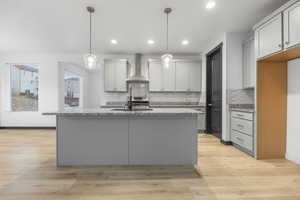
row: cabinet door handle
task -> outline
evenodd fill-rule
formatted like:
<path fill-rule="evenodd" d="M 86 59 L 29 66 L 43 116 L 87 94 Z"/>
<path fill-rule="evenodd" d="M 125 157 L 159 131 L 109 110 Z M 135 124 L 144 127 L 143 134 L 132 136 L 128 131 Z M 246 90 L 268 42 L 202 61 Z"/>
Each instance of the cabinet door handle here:
<path fill-rule="evenodd" d="M 285 44 L 288 45 L 291 43 L 288 41 L 286 41 Z"/>
<path fill-rule="evenodd" d="M 281 48 L 282 48 L 282 44 L 279 44 L 278 47 Z"/>

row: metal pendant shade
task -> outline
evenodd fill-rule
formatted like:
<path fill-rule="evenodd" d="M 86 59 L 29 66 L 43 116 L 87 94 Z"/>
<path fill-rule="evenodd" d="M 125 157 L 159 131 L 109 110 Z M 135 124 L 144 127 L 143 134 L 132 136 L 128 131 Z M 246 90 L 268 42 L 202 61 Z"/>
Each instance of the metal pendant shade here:
<path fill-rule="evenodd" d="M 169 46 L 169 15 L 172 11 L 172 9 L 170 8 L 166 8 L 165 7 L 164 12 L 167 16 L 167 21 L 166 26 L 167 24 L 166 39 L 166 49 L 167 53 L 165 53 L 165 54 L 161 56 L 162 65 L 166 68 L 169 68 L 173 59 L 173 55 L 169 53 L 168 54 Z"/>
<path fill-rule="evenodd" d="M 83 56 L 84 60 L 85 67 L 89 70 L 93 70 L 97 69 L 97 57 L 96 55 L 92 53 L 92 13 L 96 12 L 94 11 L 96 10 L 92 7 L 87 7 L 87 11 L 89 12 L 90 20 L 90 33 L 89 38 L 90 36 L 89 45 L 89 53 L 88 53 Z"/>

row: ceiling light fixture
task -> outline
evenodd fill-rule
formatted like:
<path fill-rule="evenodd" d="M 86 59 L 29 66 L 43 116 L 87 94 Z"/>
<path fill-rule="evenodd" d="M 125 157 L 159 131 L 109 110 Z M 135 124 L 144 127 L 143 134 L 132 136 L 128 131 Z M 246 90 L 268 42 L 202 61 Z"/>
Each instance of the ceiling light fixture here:
<path fill-rule="evenodd" d="M 95 70 L 97 67 L 97 59 L 96 55 L 92 53 L 92 15 L 95 11 L 96 10 L 92 7 L 88 7 L 86 8 L 89 13 L 90 19 L 90 33 L 89 38 L 90 36 L 89 45 L 89 53 L 84 55 L 84 59 L 85 67 L 89 70 Z"/>
<path fill-rule="evenodd" d="M 206 9 L 208 9 L 209 10 L 214 8 L 216 4 L 217 3 L 213 0 L 209 0 L 206 5 Z"/>
<path fill-rule="evenodd" d="M 154 40 L 150 39 L 149 39 L 147 43 L 150 45 L 152 45 L 156 42 Z"/>
<path fill-rule="evenodd" d="M 118 42 L 116 39 L 113 39 L 109 42 L 112 42 L 110 43 L 115 45 L 119 43 Z"/>
<path fill-rule="evenodd" d="M 185 46 L 189 44 L 189 41 L 188 40 L 184 40 L 180 43 Z"/>
<path fill-rule="evenodd" d="M 172 61 L 173 57 L 173 55 L 169 53 L 168 54 L 169 48 L 169 43 L 168 45 L 169 41 L 169 15 L 172 11 L 172 9 L 170 8 L 166 8 L 165 7 L 164 12 L 167 16 L 167 21 L 165 22 L 167 22 L 166 26 L 167 24 L 166 39 L 166 49 L 167 53 L 161 56 L 162 64 L 165 68 L 169 68 L 170 65 Z"/>

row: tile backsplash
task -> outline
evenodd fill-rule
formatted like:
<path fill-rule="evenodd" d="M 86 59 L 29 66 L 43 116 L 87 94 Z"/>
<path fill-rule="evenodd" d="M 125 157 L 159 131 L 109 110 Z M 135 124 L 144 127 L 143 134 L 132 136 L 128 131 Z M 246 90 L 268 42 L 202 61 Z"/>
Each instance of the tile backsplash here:
<path fill-rule="evenodd" d="M 254 89 L 252 88 L 250 89 L 245 89 L 229 90 L 228 92 L 229 104 L 254 104 Z"/>
<path fill-rule="evenodd" d="M 201 93 L 179 93 L 171 92 L 169 93 L 150 93 L 150 100 L 151 102 L 162 103 L 177 103 L 175 102 L 184 103 L 190 103 L 194 104 L 197 103 L 198 105 L 201 95 Z M 104 104 L 116 102 L 123 102 L 127 101 L 127 98 L 128 94 L 126 93 L 105 93 L 105 102 L 102 103 Z"/>

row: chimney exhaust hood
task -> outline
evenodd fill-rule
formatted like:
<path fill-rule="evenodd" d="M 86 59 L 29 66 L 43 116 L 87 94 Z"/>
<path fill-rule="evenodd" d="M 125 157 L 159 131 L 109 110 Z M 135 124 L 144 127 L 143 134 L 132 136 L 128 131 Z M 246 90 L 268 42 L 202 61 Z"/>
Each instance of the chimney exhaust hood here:
<path fill-rule="evenodd" d="M 135 68 L 134 72 L 135 71 L 134 75 L 130 76 L 128 80 L 127 79 L 127 83 L 148 83 L 149 81 L 146 77 L 142 75 L 142 62 L 141 60 L 142 54 L 135 54 L 135 62 L 134 64 Z"/>

